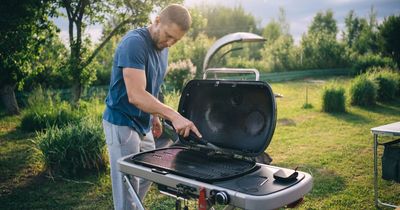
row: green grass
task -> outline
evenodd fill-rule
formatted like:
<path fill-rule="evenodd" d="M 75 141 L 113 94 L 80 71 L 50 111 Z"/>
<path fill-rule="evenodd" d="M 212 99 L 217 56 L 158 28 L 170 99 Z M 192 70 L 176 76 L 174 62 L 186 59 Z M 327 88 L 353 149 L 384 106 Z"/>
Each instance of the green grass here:
<path fill-rule="evenodd" d="M 370 108 L 353 107 L 347 102 L 347 112 L 338 115 L 321 112 L 322 88 L 328 81 L 324 80 L 305 80 L 277 83 L 272 83 L 273 91 L 281 94 L 285 97 L 277 99 L 278 113 L 277 125 L 273 139 L 267 151 L 272 156 L 274 165 L 292 168 L 299 166 L 299 170 L 310 173 L 314 179 L 314 186 L 299 209 L 375 209 L 373 201 L 373 143 L 370 128 L 400 120 L 400 100 L 387 103 L 379 103 L 375 106 Z M 20 121 L 20 117 L 6 117 L 0 114 L 0 209 L 112 209 L 111 186 L 108 171 L 100 174 L 83 177 L 78 180 L 68 180 L 57 177 L 53 180 L 45 176 L 43 172 L 43 164 L 38 157 L 37 152 L 32 149 L 30 139 L 34 138 L 35 133 L 24 133 L 16 128 Z M 153 186 L 144 202 L 147 209 L 174 209 L 174 199 L 160 194 Z M 380 179 L 380 200 L 400 204 L 400 184 L 394 184 Z M 350 79 L 343 77 L 336 81 L 345 87 L 347 95 Z M 313 108 L 304 109 L 306 86 L 308 90 L 308 102 Z M 174 103 L 173 98 L 167 98 L 167 103 Z M 195 209 L 195 202 L 191 202 L 191 209 Z M 378 153 L 382 154 L 383 149 L 381 147 Z"/>
<path fill-rule="evenodd" d="M 322 81 L 299 81 L 297 82 L 277 83 L 272 85 L 274 91 L 283 94 L 283 98 L 277 100 L 278 108 L 278 119 L 277 128 L 272 142 L 267 151 L 274 159 L 273 164 L 293 168 L 299 165 L 299 169 L 308 172 L 314 177 L 314 187 L 311 193 L 306 197 L 305 202 L 301 207 L 307 209 L 374 209 L 373 202 L 373 161 L 372 136 L 370 128 L 400 120 L 400 101 L 386 104 L 379 104 L 369 109 L 348 106 L 347 113 L 339 114 L 328 114 L 321 111 L 321 93 Z M 381 200 L 394 202 L 400 204 L 400 184 L 391 185 L 387 181 L 381 181 L 382 188 L 381 195 Z M 305 86 L 308 86 L 309 102 L 315 107 L 312 109 L 302 109 L 300 105 L 305 101 Z M 349 87 L 349 79 L 342 79 L 340 84 Z"/>

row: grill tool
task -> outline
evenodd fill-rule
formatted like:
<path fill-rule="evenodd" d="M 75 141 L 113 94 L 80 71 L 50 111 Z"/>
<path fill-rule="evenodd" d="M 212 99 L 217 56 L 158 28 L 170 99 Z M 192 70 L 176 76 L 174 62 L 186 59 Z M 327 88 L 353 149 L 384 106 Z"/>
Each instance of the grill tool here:
<path fill-rule="evenodd" d="M 211 149 L 220 150 L 221 148 L 211 143 L 204 139 L 197 136 L 194 132 L 190 131 L 188 137 L 179 136 L 176 132 L 175 128 L 173 126 L 171 121 L 167 120 L 165 120 L 164 126 L 169 130 L 175 133 L 177 137 L 172 141 L 176 142 L 179 139 L 193 145 L 199 144 Z"/>

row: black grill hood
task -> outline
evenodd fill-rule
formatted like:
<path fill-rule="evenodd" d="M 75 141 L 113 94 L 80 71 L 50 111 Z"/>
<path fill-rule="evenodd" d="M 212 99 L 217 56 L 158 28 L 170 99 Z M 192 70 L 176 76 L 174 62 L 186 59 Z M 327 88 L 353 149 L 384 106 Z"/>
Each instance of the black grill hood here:
<path fill-rule="evenodd" d="M 243 81 L 221 80 L 191 80 L 185 87 L 181 96 L 178 111 L 184 116 L 194 122 L 196 126 L 203 136 L 203 139 L 223 149 L 232 153 L 245 156 L 256 156 L 265 151 L 271 141 L 274 131 L 276 123 L 276 107 L 274 95 L 270 87 L 267 83 L 260 81 Z"/>

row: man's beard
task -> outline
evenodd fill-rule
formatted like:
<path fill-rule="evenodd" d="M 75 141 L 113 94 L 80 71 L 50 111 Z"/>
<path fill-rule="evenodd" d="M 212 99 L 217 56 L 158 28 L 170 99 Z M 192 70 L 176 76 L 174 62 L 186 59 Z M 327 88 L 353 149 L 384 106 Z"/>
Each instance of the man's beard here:
<path fill-rule="evenodd" d="M 162 50 L 166 47 L 159 46 L 160 42 L 159 44 L 160 36 L 160 31 L 158 30 L 159 31 L 154 31 L 153 35 L 154 33 L 153 38 L 152 36 L 154 46 L 159 50 Z"/>

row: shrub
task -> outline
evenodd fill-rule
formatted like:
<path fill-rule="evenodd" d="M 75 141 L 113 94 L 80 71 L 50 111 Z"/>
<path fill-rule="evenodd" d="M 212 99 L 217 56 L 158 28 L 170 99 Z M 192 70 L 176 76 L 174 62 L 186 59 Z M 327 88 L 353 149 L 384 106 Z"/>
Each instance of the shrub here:
<path fill-rule="evenodd" d="M 383 57 L 379 55 L 371 54 L 364 54 L 366 55 L 362 55 L 355 59 L 355 61 L 353 65 L 353 69 L 357 75 L 358 74 L 365 73 L 369 68 L 374 67 L 379 67 L 396 68 L 396 63 L 391 58 L 387 57 Z"/>
<path fill-rule="evenodd" d="M 346 111 L 345 106 L 346 99 L 345 98 L 345 91 L 343 87 L 336 87 L 333 85 L 324 88 L 322 96 L 322 111 L 327 112 L 344 112 Z"/>
<path fill-rule="evenodd" d="M 389 101 L 395 99 L 396 94 L 398 90 L 399 85 L 398 84 L 398 80 L 399 74 L 392 71 L 392 70 L 385 68 L 373 68 L 369 71 L 370 73 L 368 74 L 371 79 L 375 81 L 378 87 L 377 92 L 377 100 L 380 101 Z"/>
<path fill-rule="evenodd" d="M 74 123 L 80 120 L 84 116 L 95 114 L 98 112 L 99 105 L 97 99 L 92 99 L 88 102 L 81 100 L 77 106 L 76 104 L 73 108 L 69 103 L 65 101 L 61 101 L 60 96 L 60 92 L 50 91 L 49 90 L 45 91 L 40 87 L 39 87 L 32 91 L 26 101 L 27 105 L 27 109 L 24 111 L 20 126 L 20 129 L 30 132 L 35 131 L 41 131 L 50 127 L 55 126 L 61 127 L 69 123 Z M 94 106 L 91 105 L 94 103 Z M 90 110 L 91 112 L 87 111 Z"/>
<path fill-rule="evenodd" d="M 168 105 L 176 110 L 178 109 L 180 97 L 180 93 L 177 91 L 171 91 L 169 92 L 163 96 L 163 99 L 164 103 Z"/>
<path fill-rule="evenodd" d="M 358 75 L 353 81 L 350 87 L 350 102 L 352 105 L 367 106 L 373 105 L 376 103 L 377 93 L 377 85 L 365 75 Z"/>
<path fill-rule="evenodd" d="M 106 168 L 107 161 L 105 149 L 105 142 L 101 125 L 101 123 L 93 120 L 86 119 L 75 124 L 69 124 L 65 127 L 61 128 L 55 126 L 50 128 L 45 132 L 41 132 L 34 140 L 35 147 L 41 152 L 45 165 L 50 175 L 59 175 L 69 177 L 74 177 L 95 171 L 98 172 Z"/>
<path fill-rule="evenodd" d="M 185 83 L 194 78 L 196 72 L 196 68 L 189 59 L 185 60 L 182 60 L 175 63 L 171 63 L 168 68 L 168 71 L 165 78 L 165 90 L 170 91 L 176 90 L 177 91 L 181 91 Z"/>
<path fill-rule="evenodd" d="M 81 114 L 77 111 L 73 111 L 70 105 L 66 102 L 62 102 L 54 105 L 50 102 L 48 106 L 38 106 L 30 109 L 26 111 L 22 118 L 20 126 L 22 130 L 30 132 L 35 131 L 40 131 L 53 126 L 57 126 L 61 127 L 71 122 L 77 122 L 81 118 Z"/>
<path fill-rule="evenodd" d="M 397 89 L 396 96 L 399 96 L 396 98 L 399 98 L 400 96 L 400 74 L 398 74 L 396 78 L 395 78 L 397 82 Z"/>

